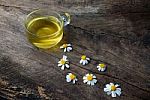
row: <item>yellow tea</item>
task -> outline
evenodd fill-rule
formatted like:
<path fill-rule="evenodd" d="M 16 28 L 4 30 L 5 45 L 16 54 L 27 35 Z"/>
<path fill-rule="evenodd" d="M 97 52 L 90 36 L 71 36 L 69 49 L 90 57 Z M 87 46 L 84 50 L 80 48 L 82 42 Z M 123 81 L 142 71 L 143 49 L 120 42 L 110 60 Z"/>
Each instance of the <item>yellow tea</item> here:
<path fill-rule="evenodd" d="M 53 16 L 48 16 L 50 17 L 38 17 L 33 19 L 29 21 L 27 25 L 26 25 L 28 32 L 27 31 L 29 41 L 34 45 L 39 48 L 46 48 L 44 49 L 52 47 L 57 44 L 61 40 L 63 36 L 63 32 L 61 24 L 57 18 Z"/>

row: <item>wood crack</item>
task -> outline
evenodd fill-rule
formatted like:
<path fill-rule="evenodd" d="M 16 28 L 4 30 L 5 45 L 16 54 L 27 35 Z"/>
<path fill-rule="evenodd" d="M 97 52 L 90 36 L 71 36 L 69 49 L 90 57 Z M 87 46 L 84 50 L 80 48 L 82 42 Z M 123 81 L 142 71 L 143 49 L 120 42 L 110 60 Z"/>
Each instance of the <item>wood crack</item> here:
<path fill-rule="evenodd" d="M 71 25 L 68 25 L 74 28 L 76 28 L 82 30 L 87 33 L 93 36 L 96 34 L 100 35 L 104 35 L 116 37 L 120 39 L 122 38 L 123 39 L 136 42 L 140 39 L 133 39 L 121 36 L 114 34 L 111 32 L 111 34 L 105 33 L 107 32 L 96 33 L 92 31 L 87 30 L 83 28 L 69 24 Z"/>
<path fill-rule="evenodd" d="M 22 7 L 19 6 L 9 5 L 0 4 L 0 6 L 4 7 L 8 7 L 17 8 L 17 9 Z"/>

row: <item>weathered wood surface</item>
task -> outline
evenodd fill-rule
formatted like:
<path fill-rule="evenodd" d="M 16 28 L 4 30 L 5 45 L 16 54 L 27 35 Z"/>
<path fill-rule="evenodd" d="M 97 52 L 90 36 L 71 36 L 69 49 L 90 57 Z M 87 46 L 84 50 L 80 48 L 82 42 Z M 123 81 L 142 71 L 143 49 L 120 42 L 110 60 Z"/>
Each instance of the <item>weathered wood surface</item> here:
<path fill-rule="evenodd" d="M 114 99 L 119 100 L 148 100 L 150 97 L 150 30 L 150 0 L 0 0 L 0 99 L 18 99 L 39 100 L 43 99 L 73 100 L 111 100 L 112 98 L 103 92 L 104 85 L 110 82 L 119 83 L 122 89 L 122 95 Z M 55 51 L 42 52 L 32 47 L 27 40 L 24 32 L 23 21 L 27 14 L 34 9 L 39 8 L 46 8 L 49 7 L 58 11 L 66 11 L 70 13 L 72 17 L 72 22 L 65 30 L 65 35 L 63 40 L 73 44 L 73 52 L 65 54 L 69 57 L 71 64 L 70 63 L 71 68 L 69 70 L 61 71 L 59 67 L 57 67 L 57 63 L 64 53 L 56 47 Z M 94 87 L 82 83 L 82 76 L 89 72 L 92 72 L 97 76 L 98 82 Z M 70 84 L 65 81 L 65 76 L 69 71 L 77 74 L 79 80 L 77 84 L 75 85 Z M 80 57 L 83 53 L 92 58 L 91 64 L 82 67 L 79 63 Z M 100 62 L 105 62 L 108 66 L 107 71 L 103 73 L 97 71 L 95 66 Z"/>

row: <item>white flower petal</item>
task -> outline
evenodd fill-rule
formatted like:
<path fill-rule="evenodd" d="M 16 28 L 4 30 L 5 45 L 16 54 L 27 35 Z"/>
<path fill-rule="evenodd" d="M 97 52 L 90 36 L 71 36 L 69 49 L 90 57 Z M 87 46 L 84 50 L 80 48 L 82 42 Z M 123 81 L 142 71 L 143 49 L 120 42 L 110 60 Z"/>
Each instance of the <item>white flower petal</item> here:
<path fill-rule="evenodd" d="M 115 88 L 120 91 L 121 91 L 121 88 Z"/>
<path fill-rule="evenodd" d="M 70 78 L 70 76 L 68 75 L 66 75 L 66 78 Z"/>
<path fill-rule="evenodd" d="M 106 84 L 106 88 L 108 88 L 111 92 L 111 85 L 110 84 Z"/>
<path fill-rule="evenodd" d="M 69 68 L 69 65 L 67 64 L 65 64 L 66 68 Z"/>
<path fill-rule="evenodd" d="M 72 75 L 72 73 L 68 73 L 68 75 Z"/>
<path fill-rule="evenodd" d="M 104 88 L 104 92 L 107 92 L 111 91 L 110 88 Z"/>
<path fill-rule="evenodd" d="M 66 52 L 66 50 L 68 49 L 64 48 L 64 52 Z"/>
<path fill-rule="evenodd" d="M 118 83 L 117 85 L 116 83 L 115 87 L 119 87 Z"/>
<path fill-rule="evenodd" d="M 67 82 L 71 82 L 71 79 L 69 78 L 66 79 Z"/>
<path fill-rule="evenodd" d="M 111 86 L 114 86 L 114 83 L 110 83 Z"/>
<path fill-rule="evenodd" d="M 113 92 L 109 91 L 108 90 L 107 95 L 109 95 Z"/>
<path fill-rule="evenodd" d="M 62 64 L 58 64 L 59 67 L 63 65 Z"/>
<path fill-rule="evenodd" d="M 89 74 L 93 77 L 95 75 L 91 74 Z"/>
<path fill-rule="evenodd" d="M 75 77 L 75 81 L 78 81 L 77 77 L 76 79 Z"/>
<path fill-rule="evenodd" d="M 104 70 L 105 72 L 105 68 L 101 68 L 102 73 Z"/>
<path fill-rule="evenodd" d="M 65 47 L 62 46 L 64 45 L 60 46 L 61 49 Z"/>
<path fill-rule="evenodd" d="M 57 62 L 60 63 L 61 63 L 61 61 Z"/>
<path fill-rule="evenodd" d="M 91 83 L 92 87 L 94 84 L 94 82 L 92 80 Z"/>
<path fill-rule="evenodd" d="M 85 60 L 83 60 L 82 65 L 83 65 L 87 64 L 85 62 Z"/>
<path fill-rule="evenodd" d="M 67 51 L 71 51 L 72 49 L 73 48 L 69 47 L 68 46 Z"/>
<path fill-rule="evenodd" d="M 71 44 L 67 44 L 67 46 L 71 46 Z"/>
<path fill-rule="evenodd" d="M 90 85 L 91 83 L 91 81 L 87 81 L 87 84 Z"/>
<path fill-rule="evenodd" d="M 96 78 L 96 76 L 92 74 L 93 78 Z"/>
<path fill-rule="evenodd" d="M 116 91 L 115 91 L 118 96 L 122 95 L 121 94 L 121 91 L 117 89 Z"/>
<path fill-rule="evenodd" d="M 98 68 L 99 71 L 101 71 L 101 68 Z"/>
<path fill-rule="evenodd" d="M 89 72 L 87 75 L 86 73 L 86 77 L 90 75 Z"/>
<path fill-rule="evenodd" d="M 88 78 L 86 77 L 85 75 L 83 78 L 84 80 Z"/>
<path fill-rule="evenodd" d="M 110 88 L 110 84 L 108 84 L 104 85 L 108 88 Z"/>
<path fill-rule="evenodd" d="M 69 52 L 70 52 L 70 48 L 69 50 L 67 46 L 66 51 Z"/>
<path fill-rule="evenodd" d="M 71 50 L 74 48 L 71 47 L 67 47 Z"/>
<path fill-rule="evenodd" d="M 68 59 L 65 59 L 66 63 L 69 63 Z"/>
<path fill-rule="evenodd" d="M 89 81 L 85 79 L 83 82 L 84 83 L 88 82 Z"/>
<path fill-rule="evenodd" d="M 97 80 L 95 79 L 93 79 L 92 82 L 97 83 Z"/>
<path fill-rule="evenodd" d="M 73 80 L 73 84 L 75 84 L 75 82 L 77 81 Z"/>
<path fill-rule="evenodd" d="M 63 55 L 63 60 L 67 61 L 65 60 L 67 60 L 67 56 Z"/>
<path fill-rule="evenodd" d="M 85 64 L 88 64 L 88 62 L 89 61 L 85 60 Z"/>
<path fill-rule="evenodd" d="M 112 91 L 111 94 L 112 97 L 116 97 L 116 95 L 115 91 Z"/>
<path fill-rule="evenodd" d="M 62 64 L 61 70 L 64 70 L 65 66 L 63 65 Z"/>
<path fill-rule="evenodd" d="M 86 58 L 86 60 L 90 60 L 90 58 Z"/>
<path fill-rule="evenodd" d="M 82 64 L 83 60 L 81 58 L 80 63 L 81 64 Z"/>

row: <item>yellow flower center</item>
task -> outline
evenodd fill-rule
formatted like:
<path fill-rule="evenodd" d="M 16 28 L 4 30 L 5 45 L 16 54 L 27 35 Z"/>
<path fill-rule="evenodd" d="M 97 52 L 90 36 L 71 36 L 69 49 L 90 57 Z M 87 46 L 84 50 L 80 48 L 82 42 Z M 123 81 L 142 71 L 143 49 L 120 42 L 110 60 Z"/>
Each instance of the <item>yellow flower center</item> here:
<path fill-rule="evenodd" d="M 61 62 L 60 62 L 63 66 L 66 62 L 66 61 L 62 59 L 61 58 Z"/>
<path fill-rule="evenodd" d="M 88 75 L 87 78 L 88 81 L 94 80 L 93 79 L 92 75 Z"/>
<path fill-rule="evenodd" d="M 117 88 L 113 85 L 112 87 L 111 85 L 111 91 L 115 91 L 116 89 Z"/>
<path fill-rule="evenodd" d="M 63 47 L 66 48 L 67 46 L 67 44 L 63 44 Z"/>
<path fill-rule="evenodd" d="M 73 74 L 71 74 L 70 77 L 71 80 L 75 79 L 76 76 Z"/>
<path fill-rule="evenodd" d="M 105 68 L 105 64 L 100 64 L 98 65 L 102 68 Z"/>
<path fill-rule="evenodd" d="M 81 59 L 84 60 L 86 60 L 86 55 L 82 55 Z"/>

